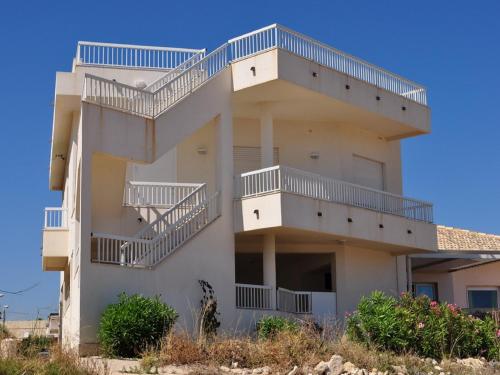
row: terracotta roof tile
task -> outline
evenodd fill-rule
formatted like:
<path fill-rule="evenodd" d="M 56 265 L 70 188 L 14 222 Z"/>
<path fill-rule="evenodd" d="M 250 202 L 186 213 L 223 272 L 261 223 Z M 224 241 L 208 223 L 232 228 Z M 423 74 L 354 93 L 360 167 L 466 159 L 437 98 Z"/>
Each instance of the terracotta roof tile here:
<path fill-rule="evenodd" d="M 489 234 L 462 229 L 437 225 L 438 250 L 451 250 L 474 251 L 500 251 L 500 236 L 498 235 Z"/>

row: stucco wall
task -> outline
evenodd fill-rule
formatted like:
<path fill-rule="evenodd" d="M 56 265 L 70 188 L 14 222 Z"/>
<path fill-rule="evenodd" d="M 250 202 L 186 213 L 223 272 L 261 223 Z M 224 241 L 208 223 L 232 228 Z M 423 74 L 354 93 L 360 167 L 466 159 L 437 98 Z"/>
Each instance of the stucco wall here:
<path fill-rule="evenodd" d="M 462 307 L 468 306 L 467 295 L 467 287 L 500 287 L 500 262 L 494 262 L 492 263 L 466 269 L 452 273 L 454 293 L 454 303 Z"/>
<path fill-rule="evenodd" d="M 355 183 L 353 154 L 384 163 L 385 185 L 386 190 L 395 194 L 402 194 L 400 141 L 386 141 L 379 138 L 376 134 L 351 126 L 329 123 L 276 120 L 274 124 L 274 147 L 279 147 L 279 163 L 325 176 Z M 260 147 L 260 125 L 257 119 L 239 119 L 235 119 L 234 142 L 235 146 L 247 146 Z M 314 160 L 309 157 L 311 152 L 319 152 L 319 159 Z"/>

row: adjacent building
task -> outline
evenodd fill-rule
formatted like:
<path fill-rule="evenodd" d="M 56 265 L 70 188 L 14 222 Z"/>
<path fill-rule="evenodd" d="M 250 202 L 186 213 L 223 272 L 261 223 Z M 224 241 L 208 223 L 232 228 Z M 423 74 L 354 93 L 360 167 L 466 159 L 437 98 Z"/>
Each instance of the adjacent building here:
<path fill-rule="evenodd" d="M 213 285 L 221 313 L 222 329 L 250 329 L 261 314 L 310 314 L 320 319 L 353 311 L 360 297 L 376 289 L 395 294 L 412 289 L 412 254 L 434 255 L 437 250 L 437 232 L 431 203 L 403 195 L 400 140 L 431 132 L 430 116 L 425 87 L 277 24 L 229 40 L 209 53 L 203 50 L 79 42 L 70 72 L 57 72 L 49 181 L 49 189 L 62 192 L 61 207 L 46 208 L 43 235 L 43 270 L 60 272 L 62 343 L 86 353 L 93 351 L 100 314 L 122 292 L 158 295 L 180 313 L 180 326 L 191 327 L 201 294 L 198 279 Z"/>

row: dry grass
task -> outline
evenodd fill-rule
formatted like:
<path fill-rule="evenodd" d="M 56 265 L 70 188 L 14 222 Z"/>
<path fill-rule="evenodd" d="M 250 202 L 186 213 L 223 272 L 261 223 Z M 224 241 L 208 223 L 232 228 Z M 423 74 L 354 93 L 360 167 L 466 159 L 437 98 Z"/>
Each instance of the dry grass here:
<path fill-rule="evenodd" d="M 145 355 L 143 363 L 147 369 L 151 364 L 155 366 L 174 365 L 199 365 L 207 368 L 230 367 L 232 363 L 237 362 L 240 368 L 254 368 L 268 366 L 275 372 L 289 372 L 296 364 L 303 374 L 310 373 L 317 363 L 328 360 L 334 354 L 338 354 L 348 361 L 360 368 L 371 370 L 375 368 L 380 371 L 394 372 L 393 366 L 406 366 L 409 375 L 426 374 L 432 371 L 436 372 L 435 365 L 411 354 L 403 355 L 397 355 L 387 352 L 370 349 L 363 345 L 349 341 L 344 337 L 340 338 L 337 334 L 331 335 L 324 332 L 320 333 L 306 327 L 296 332 L 281 332 L 273 339 L 260 339 L 249 336 L 229 337 L 219 336 L 210 341 L 195 339 L 187 334 L 172 334 L 165 338 L 159 351 L 149 352 Z M 444 372 L 461 375 L 471 374 L 482 375 L 492 375 L 498 372 L 491 368 L 486 368 L 474 371 L 470 368 L 466 368 L 450 361 L 444 361 L 441 365 Z"/>
<path fill-rule="evenodd" d="M 0 359 L 0 375 L 91 375 L 106 375 L 108 372 L 105 366 L 100 368 L 96 363 L 92 362 L 82 363 L 76 353 L 65 352 L 54 346 L 51 350 L 49 356 L 41 356 L 37 353 L 36 355 L 28 356 L 17 355 L 13 357 L 5 358 Z"/>
<path fill-rule="evenodd" d="M 333 349 L 332 343 L 322 339 L 320 335 L 305 329 L 295 332 L 281 332 L 273 339 L 257 339 L 251 336 L 229 337 L 219 336 L 209 341 L 194 339 L 186 334 L 170 334 L 164 341 L 158 354 L 159 363 L 163 365 L 174 364 L 178 365 L 187 364 L 201 364 L 209 366 L 231 366 L 232 362 L 237 362 L 239 367 L 252 368 L 268 366 L 277 371 L 284 371 L 296 365 L 301 366 L 306 365 L 313 366 L 322 360 L 327 360 L 331 356 Z"/>

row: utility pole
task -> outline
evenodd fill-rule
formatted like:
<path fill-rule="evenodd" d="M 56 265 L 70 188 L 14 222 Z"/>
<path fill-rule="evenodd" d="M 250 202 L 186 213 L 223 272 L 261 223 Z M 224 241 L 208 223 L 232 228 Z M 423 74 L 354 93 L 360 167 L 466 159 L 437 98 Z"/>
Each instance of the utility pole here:
<path fill-rule="evenodd" d="M 9 306 L 8 305 L 4 305 L 3 308 L 2 318 L 3 320 L 3 327 L 5 330 L 6 320 L 6 308 L 7 310 Z"/>

